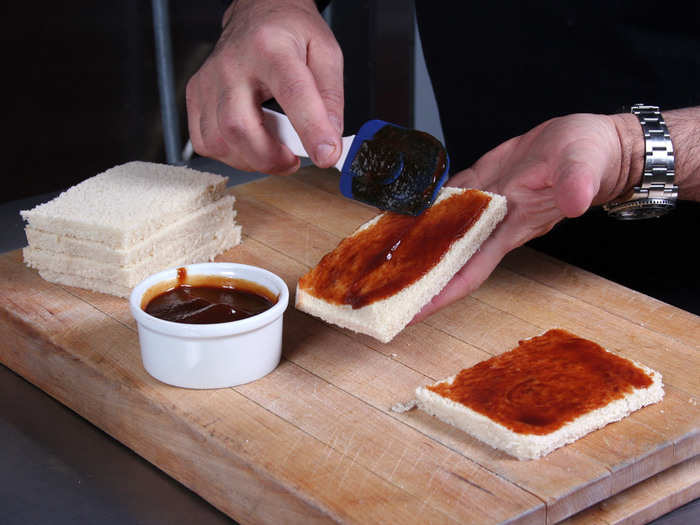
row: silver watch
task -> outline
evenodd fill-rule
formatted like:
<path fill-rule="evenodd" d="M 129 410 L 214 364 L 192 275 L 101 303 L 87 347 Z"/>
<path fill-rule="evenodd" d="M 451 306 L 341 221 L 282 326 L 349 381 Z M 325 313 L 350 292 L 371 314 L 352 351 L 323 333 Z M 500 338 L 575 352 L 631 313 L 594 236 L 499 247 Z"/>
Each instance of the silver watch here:
<path fill-rule="evenodd" d="M 603 206 L 608 215 L 615 218 L 624 220 L 660 217 L 675 208 L 678 195 L 678 186 L 674 184 L 675 170 L 675 162 L 674 151 L 668 129 L 661 114 L 659 107 L 637 104 L 631 107 L 631 112 L 637 116 L 640 122 L 645 142 L 645 161 L 640 185 L 632 188 L 631 190 Z"/>

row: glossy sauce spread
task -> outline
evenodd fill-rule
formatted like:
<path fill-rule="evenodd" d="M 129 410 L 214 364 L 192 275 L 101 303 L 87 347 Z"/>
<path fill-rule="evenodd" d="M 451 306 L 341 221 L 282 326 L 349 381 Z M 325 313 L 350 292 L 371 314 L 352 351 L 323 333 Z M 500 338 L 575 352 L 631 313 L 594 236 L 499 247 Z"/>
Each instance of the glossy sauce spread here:
<path fill-rule="evenodd" d="M 436 185 L 447 168 L 447 154 L 441 143 L 430 134 L 423 132 L 391 125 L 386 125 L 376 132 L 372 139 L 363 142 L 349 169 L 353 173 L 352 186 L 353 197 L 382 209 L 408 214 L 416 215 L 430 205 Z"/>
<path fill-rule="evenodd" d="M 169 321 L 191 324 L 216 324 L 244 319 L 258 314 L 272 307 L 277 301 L 277 296 L 261 285 L 246 280 L 217 276 L 192 275 L 188 278 L 185 268 L 178 268 L 178 280 L 165 283 L 160 283 L 147 291 L 142 301 L 142 309 L 151 315 Z"/>
<path fill-rule="evenodd" d="M 383 214 L 375 224 L 343 240 L 334 250 L 323 257 L 318 265 L 300 279 L 299 286 L 311 295 L 335 304 L 350 305 L 356 309 L 393 295 L 420 278 L 436 265 L 452 243 L 468 231 L 479 218 L 491 200 L 491 196 L 476 190 L 468 190 L 439 201 L 418 217 L 387 212 Z"/>
<path fill-rule="evenodd" d="M 599 408 L 637 389 L 649 387 L 653 382 L 646 373 L 628 360 L 607 352 L 597 344 L 560 329 L 553 329 L 540 336 L 519 343 L 517 348 L 459 372 L 452 384 L 441 383 L 427 388 L 456 402 L 461 403 L 518 433 L 543 435 L 553 432 L 582 414 Z"/>

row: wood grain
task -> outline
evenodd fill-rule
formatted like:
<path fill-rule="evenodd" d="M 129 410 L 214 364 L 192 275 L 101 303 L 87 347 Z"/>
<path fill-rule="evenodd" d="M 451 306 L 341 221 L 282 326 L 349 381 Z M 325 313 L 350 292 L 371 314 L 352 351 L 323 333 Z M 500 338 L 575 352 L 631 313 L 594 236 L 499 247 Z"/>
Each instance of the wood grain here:
<path fill-rule="evenodd" d="M 683 505 L 700 497 L 700 458 L 696 457 L 672 467 L 660 474 L 654 476 L 602 502 L 571 517 L 563 522 L 567 525 L 599 524 L 622 525 L 631 525 L 647 523 Z"/>
<path fill-rule="evenodd" d="M 20 252 L 0 255 L 0 328 L 5 336 L 0 352 L 1 361 L 242 523 L 553 523 L 569 518 L 571 522 L 618 523 L 652 518 L 697 496 L 700 411 L 697 407 L 700 320 L 695 316 L 525 248 L 512 252 L 477 292 L 400 333 L 389 345 L 325 323 L 289 307 L 285 315 L 283 363 L 271 374 L 253 383 L 229 389 L 197 391 L 169 387 L 149 377 L 141 365 L 136 327 L 124 299 L 48 283 L 22 264 Z M 416 387 L 450 375 L 554 326 L 564 327 L 662 372 L 667 394 L 663 402 L 641 410 L 535 462 L 520 462 L 421 412 L 393 413 L 390 406 L 411 398 Z M 271 177 L 233 188 L 245 240 L 217 258 L 262 266 L 282 276 L 293 294 L 297 279 L 356 227 L 376 214 L 376 210 L 339 196 L 336 176 L 324 170 L 306 169 L 291 177 Z"/>

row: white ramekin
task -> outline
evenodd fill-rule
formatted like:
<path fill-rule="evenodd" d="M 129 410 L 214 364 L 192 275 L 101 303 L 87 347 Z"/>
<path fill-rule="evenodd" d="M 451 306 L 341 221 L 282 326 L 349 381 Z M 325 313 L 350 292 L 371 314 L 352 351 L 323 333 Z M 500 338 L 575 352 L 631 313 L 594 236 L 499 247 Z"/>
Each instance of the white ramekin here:
<path fill-rule="evenodd" d="M 143 295 L 158 282 L 177 280 L 177 268 L 169 269 L 150 276 L 136 286 L 130 295 L 130 309 L 137 323 L 143 365 L 150 375 L 167 384 L 186 388 L 201 389 L 229 387 L 253 381 L 271 372 L 278 364 L 281 358 L 283 314 L 288 304 L 289 294 L 286 284 L 280 277 L 262 268 L 236 263 L 202 263 L 185 266 L 188 276 L 199 275 L 210 275 L 251 281 L 259 284 L 278 295 L 277 303 L 267 310 L 249 318 L 225 323 L 209 324 L 189 324 L 166 321 L 147 314 L 141 307 Z"/>

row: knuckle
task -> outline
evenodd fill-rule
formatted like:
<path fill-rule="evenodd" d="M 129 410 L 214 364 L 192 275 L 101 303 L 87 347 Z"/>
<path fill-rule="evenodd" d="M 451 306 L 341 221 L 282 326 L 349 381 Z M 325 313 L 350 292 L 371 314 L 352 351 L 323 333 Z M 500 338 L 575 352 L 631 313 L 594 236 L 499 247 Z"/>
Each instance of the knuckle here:
<path fill-rule="evenodd" d="M 185 87 L 185 94 L 186 100 L 190 100 L 193 97 L 194 93 L 194 88 L 195 76 L 191 76 L 188 80 Z"/>
<path fill-rule="evenodd" d="M 246 126 L 241 121 L 230 116 L 225 117 L 220 117 L 219 122 L 219 128 L 222 135 L 229 141 L 235 143 L 242 142 L 248 134 Z"/>
<path fill-rule="evenodd" d="M 189 112 L 196 102 L 196 86 L 195 81 L 196 83 L 195 77 L 191 77 L 188 81 L 185 88 L 185 96 L 186 106 Z"/>
<path fill-rule="evenodd" d="M 283 48 L 281 45 L 280 30 L 278 27 L 273 27 L 269 25 L 257 27 L 251 36 L 252 45 L 256 52 L 267 57 L 273 57 L 278 55 L 282 52 Z"/>
<path fill-rule="evenodd" d="M 247 127 L 243 121 L 238 117 L 232 108 L 235 98 L 230 90 L 223 90 L 217 103 L 217 122 L 220 132 L 227 138 L 235 141 L 240 140 L 247 135 Z"/>
<path fill-rule="evenodd" d="M 217 110 L 221 111 L 229 107 L 231 103 L 235 101 L 235 96 L 232 87 L 228 86 L 221 89 L 218 95 L 217 104 Z"/>
<path fill-rule="evenodd" d="M 227 155 L 228 149 L 220 134 L 216 132 L 206 119 L 203 119 L 200 125 L 201 141 L 201 151 L 195 148 L 195 151 L 201 155 L 219 159 Z"/>
<path fill-rule="evenodd" d="M 329 55 L 332 62 L 338 64 L 342 67 L 344 60 L 344 56 L 342 50 L 340 46 L 335 39 L 332 39 L 328 48 Z"/>
<path fill-rule="evenodd" d="M 277 175 L 281 175 L 288 174 L 296 170 L 298 161 L 284 162 L 277 162 L 265 161 L 261 167 L 258 171 L 265 173 Z"/>
<path fill-rule="evenodd" d="M 303 79 L 297 78 L 295 79 L 289 79 L 285 82 L 281 83 L 278 89 L 278 97 L 284 100 L 295 101 L 302 100 L 303 96 L 307 89 L 307 82 Z"/>
<path fill-rule="evenodd" d="M 191 140 L 194 152 L 204 157 L 213 157 L 206 145 L 203 139 L 194 134 L 191 135 Z"/>
<path fill-rule="evenodd" d="M 191 130 L 190 133 L 190 142 L 191 140 L 193 150 L 200 155 L 205 155 L 205 148 L 203 143 L 200 137 L 201 137 L 199 133 L 196 133 Z"/>
<path fill-rule="evenodd" d="M 332 88 L 326 88 L 319 91 L 322 98 L 328 107 L 342 107 L 344 103 L 344 95 L 340 90 Z"/>
<path fill-rule="evenodd" d="M 223 162 L 228 165 L 233 167 L 239 170 L 247 172 L 251 172 L 260 171 L 239 156 L 233 153 L 231 153 L 216 159 Z"/>

